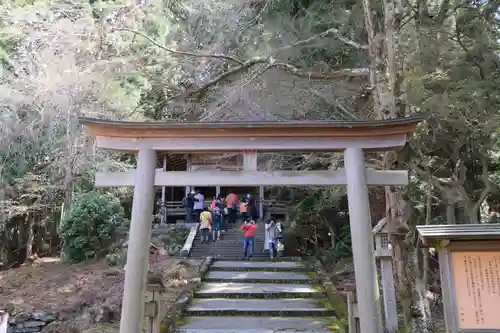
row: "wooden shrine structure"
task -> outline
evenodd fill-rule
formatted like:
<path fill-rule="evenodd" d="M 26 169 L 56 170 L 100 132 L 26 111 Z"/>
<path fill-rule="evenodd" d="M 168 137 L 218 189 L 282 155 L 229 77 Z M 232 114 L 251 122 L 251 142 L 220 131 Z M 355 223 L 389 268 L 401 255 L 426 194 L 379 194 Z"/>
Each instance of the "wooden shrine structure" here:
<path fill-rule="evenodd" d="M 157 193 L 156 203 L 157 213 L 162 223 L 179 221 L 184 219 L 186 211 L 182 202 L 184 197 L 193 189 L 201 190 L 205 197 L 205 208 L 220 194 L 224 196 L 228 194 L 232 191 L 241 196 L 249 193 L 253 195 L 260 219 L 264 216 L 264 211 L 273 215 L 287 216 L 290 202 L 279 198 L 269 193 L 265 187 L 261 185 L 248 186 L 239 186 L 223 187 L 219 185 L 213 186 L 194 186 L 188 185 L 183 187 L 163 186 Z M 244 154 L 241 152 L 232 152 L 216 153 L 198 152 L 181 154 L 169 152 L 159 153 L 156 171 L 229 171 L 243 171 L 244 165 Z M 267 159 L 259 157 L 257 163 L 257 170 L 261 171 L 267 168 Z M 99 181 L 105 182 L 106 178 Z"/>
<path fill-rule="evenodd" d="M 289 186 L 312 185 L 347 185 L 349 212 L 355 271 L 361 333 L 379 333 L 383 332 L 375 262 L 368 192 L 367 185 L 408 185 L 408 172 L 403 170 L 374 170 L 365 168 L 364 151 L 380 151 L 397 149 L 405 146 L 408 133 L 414 130 L 421 118 L 405 118 L 380 121 L 315 121 L 207 122 L 191 123 L 169 122 L 134 122 L 81 118 L 80 122 L 94 139 L 97 147 L 102 149 L 138 153 L 137 169 L 132 172 L 107 172 L 96 175 L 96 186 L 134 186 L 134 192 L 120 329 L 120 333 L 140 333 L 143 320 L 146 271 L 150 240 L 155 187 L 216 186 Z M 258 153 L 263 152 L 313 152 L 318 151 L 343 151 L 345 168 L 331 171 L 258 171 Z M 157 171 L 158 155 L 165 153 L 176 154 L 207 154 L 238 153 L 242 155 L 242 171 L 207 170 L 179 171 Z"/>

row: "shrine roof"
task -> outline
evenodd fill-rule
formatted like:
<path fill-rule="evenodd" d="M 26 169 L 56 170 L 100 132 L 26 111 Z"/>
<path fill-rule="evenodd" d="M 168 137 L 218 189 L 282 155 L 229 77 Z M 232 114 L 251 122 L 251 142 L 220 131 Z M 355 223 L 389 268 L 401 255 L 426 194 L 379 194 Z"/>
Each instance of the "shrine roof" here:
<path fill-rule="evenodd" d="M 485 223 L 483 224 L 466 224 L 444 225 L 425 225 L 416 227 L 419 234 L 419 236 L 423 243 L 430 241 L 447 239 L 450 240 L 466 240 L 489 239 L 500 239 L 500 224 Z"/>
<path fill-rule="evenodd" d="M 253 150 L 273 152 L 292 151 L 340 151 L 352 147 L 377 150 L 396 149 L 405 145 L 408 133 L 414 131 L 418 123 L 423 119 L 419 116 L 386 120 L 350 121 L 276 121 L 272 120 L 252 121 L 212 121 L 190 122 L 160 121 L 129 121 L 88 118 L 83 117 L 79 119 L 80 123 L 85 126 L 87 133 L 96 140 L 97 148 L 125 151 L 136 151 L 143 148 L 173 152 L 232 151 Z"/>
<path fill-rule="evenodd" d="M 168 121 L 133 121 L 113 120 L 83 117 L 78 118 L 80 123 L 87 126 L 97 125 L 109 127 L 119 128 L 170 129 L 197 129 L 208 128 L 212 129 L 239 128 L 250 128 L 254 127 L 265 128 L 295 128 L 299 127 L 304 128 L 372 128 L 402 125 L 416 125 L 424 119 L 420 116 L 413 116 L 411 117 L 405 117 L 383 120 L 355 120 L 349 121 L 321 120 L 299 121 L 295 120 L 289 121 L 213 121 L 188 122 Z"/>

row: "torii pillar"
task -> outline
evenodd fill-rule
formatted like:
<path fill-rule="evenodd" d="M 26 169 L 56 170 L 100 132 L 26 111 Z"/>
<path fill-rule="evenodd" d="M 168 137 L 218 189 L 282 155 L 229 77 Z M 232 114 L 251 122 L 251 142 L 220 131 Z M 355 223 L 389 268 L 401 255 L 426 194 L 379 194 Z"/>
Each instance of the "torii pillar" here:
<path fill-rule="evenodd" d="M 150 244 L 152 224 L 152 219 L 154 203 L 154 191 L 155 171 L 157 159 L 157 155 L 155 151 L 150 149 L 141 149 L 138 153 L 138 159 L 134 182 L 135 183 L 133 199 L 131 220 L 126 264 L 130 269 L 125 270 L 125 278 L 121 316 L 120 327 L 120 333 L 135 333 L 142 332 L 142 325 L 144 317 L 144 301 L 147 273 L 147 268 L 149 253 L 149 247 L 144 244 Z"/>
<path fill-rule="evenodd" d="M 377 275 L 376 268 L 369 201 L 364 154 L 363 150 L 358 148 L 347 148 L 344 152 L 344 163 L 346 172 L 347 184 L 348 207 L 351 232 L 351 239 L 356 282 L 356 289 L 358 300 L 358 309 L 359 313 L 364 314 L 359 316 L 360 320 L 360 329 L 362 333 L 379 333 L 383 332 Z"/>

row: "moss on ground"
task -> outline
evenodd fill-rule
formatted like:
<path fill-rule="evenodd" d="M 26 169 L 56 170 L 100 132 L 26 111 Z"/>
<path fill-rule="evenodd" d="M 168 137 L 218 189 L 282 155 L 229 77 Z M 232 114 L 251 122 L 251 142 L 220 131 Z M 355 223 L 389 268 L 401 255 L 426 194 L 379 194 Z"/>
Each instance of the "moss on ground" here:
<path fill-rule="evenodd" d="M 328 320 L 328 327 L 332 332 L 339 333 L 346 333 L 347 331 L 347 325 L 342 321 L 344 320 L 334 317 L 329 317 Z"/>

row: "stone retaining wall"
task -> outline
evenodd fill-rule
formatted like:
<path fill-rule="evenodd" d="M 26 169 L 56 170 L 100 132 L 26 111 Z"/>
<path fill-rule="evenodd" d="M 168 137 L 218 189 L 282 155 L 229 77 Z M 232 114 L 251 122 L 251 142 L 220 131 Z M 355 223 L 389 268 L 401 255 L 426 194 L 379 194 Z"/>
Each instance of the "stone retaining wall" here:
<path fill-rule="evenodd" d="M 41 312 L 23 312 L 11 317 L 8 323 L 7 333 L 32 333 L 41 332 L 43 328 L 49 324 L 57 319 L 57 315 L 53 313 L 40 311 Z"/>

